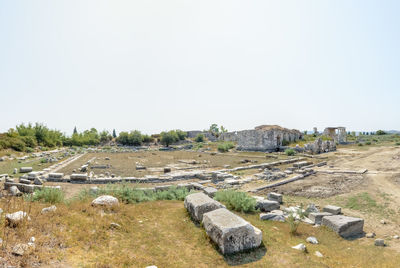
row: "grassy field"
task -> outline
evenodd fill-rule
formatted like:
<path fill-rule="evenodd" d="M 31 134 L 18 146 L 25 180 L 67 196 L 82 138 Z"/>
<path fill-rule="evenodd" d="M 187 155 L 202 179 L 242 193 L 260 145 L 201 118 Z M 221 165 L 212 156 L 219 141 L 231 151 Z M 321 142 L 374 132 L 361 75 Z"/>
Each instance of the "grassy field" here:
<path fill-rule="evenodd" d="M 6 173 L 10 175 L 13 174 L 14 167 L 18 169 L 18 173 L 14 176 L 20 176 L 24 174 L 19 173 L 19 168 L 22 167 L 32 167 L 34 172 L 35 171 L 39 171 L 52 165 L 56 163 L 55 162 L 51 163 L 41 163 L 41 158 L 28 158 L 30 159 L 20 161 L 15 159 L 10 161 L 11 160 L 5 160 L 7 161 L 0 162 L 0 174 L 4 174 Z"/>
<path fill-rule="evenodd" d="M 221 255 L 205 233 L 204 229 L 194 224 L 190 219 L 181 201 L 154 201 L 135 204 L 124 204 L 107 212 L 90 206 L 90 201 L 76 201 L 69 204 L 58 204 L 56 213 L 43 215 L 39 211 L 50 204 L 30 203 L 17 199 L 13 199 L 1 205 L 7 211 L 16 211 L 22 209 L 28 212 L 32 219 L 23 226 L 15 229 L 3 227 L 1 233 L 4 240 L 2 252 L 2 256 L 12 264 L 30 266 L 37 264 L 45 264 L 55 267 L 144 267 L 150 265 L 161 267 L 227 267 L 234 265 L 245 267 L 396 267 L 400 261 L 400 255 L 389 248 L 379 248 L 370 243 L 368 245 L 361 240 L 348 241 L 339 237 L 334 233 L 324 228 L 315 228 L 301 223 L 297 235 L 291 236 L 287 223 L 260 221 L 257 214 L 238 214 L 263 231 L 263 246 L 256 250 L 238 255 L 226 256 Z M 9 253 L 11 247 L 17 243 L 26 242 L 33 235 L 36 239 L 36 248 L 23 257 L 15 257 Z M 290 248 L 305 241 L 308 236 L 315 236 L 321 244 L 315 245 L 307 244 L 308 252 L 304 253 Z M 325 256 L 319 259 L 314 254 L 317 249 Z M 112 222 L 118 223 L 122 228 L 110 228 Z"/>

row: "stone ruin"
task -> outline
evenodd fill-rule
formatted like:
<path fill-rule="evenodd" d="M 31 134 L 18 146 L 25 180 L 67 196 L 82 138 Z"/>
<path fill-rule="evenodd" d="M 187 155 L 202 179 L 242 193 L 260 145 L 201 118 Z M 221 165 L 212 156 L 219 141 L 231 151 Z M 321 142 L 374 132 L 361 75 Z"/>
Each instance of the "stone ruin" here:
<path fill-rule="evenodd" d="M 279 150 L 283 146 L 285 146 L 285 142 L 290 142 L 297 141 L 303 138 L 303 134 L 299 130 L 291 129 L 284 128 L 277 125 L 261 125 L 252 130 L 246 130 L 233 132 L 223 133 L 219 136 L 220 140 L 237 142 L 238 146 L 237 147 L 238 150 L 259 151 L 275 151 Z"/>
<path fill-rule="evenodd" d="M 346 128 L 344 127 L 327 127 L 322 134 L 329 137 L 333 139 L 335 143 L 342 144 L 347 143 L 347 135 Z"/>

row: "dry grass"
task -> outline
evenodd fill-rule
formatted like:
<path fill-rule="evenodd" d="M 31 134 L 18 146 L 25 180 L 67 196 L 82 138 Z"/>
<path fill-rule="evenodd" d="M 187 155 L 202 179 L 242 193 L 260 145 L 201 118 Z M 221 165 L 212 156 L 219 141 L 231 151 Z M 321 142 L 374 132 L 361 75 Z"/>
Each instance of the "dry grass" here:
<path fill-rule="evenodd" d="M 29 267 L 40 264 L 56 267 L 66 264 L 73 267 L 144 267 L 148 265 L 156 265 L 160 267 L 227 267 L 231 265 L 243 265 L 243 267 L 396 267 L 400 261 L 400 255 L 388 248 L 379 248 L 372 245 L 366 245 L 359 240 L 351 241 L 344 240 L 325 228 L 315 228 L 301 223 L 296 236 L 290 235 L 288 225 L 284 223 L 270 222 L 261 222 L 258 218 L 258 214 L 239 214 L 263 231 L 263 243 L 266 247 L 251 252 L 225 257 L 218 252 L 203 230 L 192 222 L 186 212 L 181 201 L 158 201 L 129 205 L 123 205 L 108 211 L 91 207 L 89 202 L 73 202 L 69 205 L 58 204 L 56 213 L 41 215 L 40 210 L 50 204 L 31 203 L 13 198 L 8 201 L 2 200 L 3 210 L 15 212 L 22 209 L 28 212 L 32 220 L 17 228 L 2 227 L 2 234 L 4 241 L 2 255 L 10 264 Z M 26 243 L 32 235 L 37 238 L 36 249 L 21 258 L 10 254 L 10 249 L 17 243 Z M 290 248 L 300 243 L 305 243 L 305 239 L 311 235 L 317 237 L 320 242 L 319 246 L 307 244 L 309 253 L 303 253 Z M 324 254 L 324 259 L 313 256 L 316 249 Z M 120 224 L 122 228 L 114 229 L 109 226 L 113 222 Z"/>
<path fill-rule="evenodd" d="M 78 172 L 80 166 L 84 164 L 89 160 L 96 157 L 92 165 L 109 165 L 112 167 L 105 169 L 90 169 L 96 174 L 103 174 L 109 172 L 118 176 L 130 176 L 139 177 L 151 174 L 159 174 L 163 172 L 162 168 L 168 165 L 178 168 L 221 168 L 225 165 L 229 165 L 232 167 L 247 165 L 240 162 L 242 159 L 247 159 L 261 163 L 276 161 L 274 158 L 265 158 L 265 154 L 261 153 L 235 153 L 219 154 L 213 155 L 209 153 L 205 153 L 181 151 L 164 152 L 164 151 L 142 151 L 130 153 L 89 153 L 59 171 L 70 175 L 75 168 Z M 191 165 L 180 163 L 179 160 L 196 160 L 198 164 Z M 136 162 L 147 167 L 147 170 L 136 170 Z M 105 157 L 109 157 L 111 160 L 105 160 Z M 279 156 L 283 158 L 286 156 Z"/>

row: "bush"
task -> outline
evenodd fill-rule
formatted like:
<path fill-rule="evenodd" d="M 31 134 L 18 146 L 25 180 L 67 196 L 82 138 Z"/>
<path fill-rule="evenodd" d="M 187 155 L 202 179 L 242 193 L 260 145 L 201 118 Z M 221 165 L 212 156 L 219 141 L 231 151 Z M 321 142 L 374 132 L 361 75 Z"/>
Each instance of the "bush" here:
<path fill-rule="evenodd" d="M 179 137 L 176 131 L 169 131 L 167 132 L 163 132 L 161 133 L 161 137 L 160 142 L 164 145 L 168 147 L 170 145 L 179 140 Z"/>
<path fill-rule="evenodd" d="M 195 137 L 195 141 L 198 142 L 204 142 L 205 138 L 203 134 L 199 134 Z"/>
<path fill-rule="evenodd" d="M 376 133 L 376 135 L 386 135 L 386 132 L 382 130 L 378 130 Z"/>
<path fill-rule="evenodd" d="M 295 150 L 291 148 L 285 150 L 285 154 L 288 156 L 292 156 L 296 154 Z"/>
<path fill-rule="evenodd" d="M 25 147 L 26 147 L 24 142 L 22 140 L 15 138 L 14 138 L 10 140 L 10 147 L 15 150 L 20 152 L 25 151 Z"/>
<path fill-rule="evenodd" d="M 235 147 L 233 143 L 231 142 L 222 142 L 224 143 L 220 143 L 218 146 L 218 151 L 221 152 L 227 152 L 231 149 Z"/>
<path fill-rule="evenodd" d="M 176 130 L 176 134 L 178 135 L 179 140 L 185 140 L 186 136 L 187 138 L 187 133 L 181 130 Z"/>
<path fill-rule="evenodd" d="M 33 153 L 34 151 L 34 149 L 30 147 L 26 147 L 25 151 L 28 153 Z"/>
<path fill-rule="evenodd" d="M 154 141 L 154 140 L 151 136 L 147 135 L 142 135 L 142 139 L 144 143 L 150 143 Z"/>
<path fill-rule="evenodd" d="M 214 198 L 218 201 L 219 201 L 226 205 L 228 209 L 230 209 L 241 212 L 251 212 L 255 211 L 256 201 L 257 200 L 252 197 L 244 192 L 239 192 L 232 190 L 226 190 L 222 191 L 219 191 L 216 193 Z"/>
<path fill-rule="evenodd" d="M 190 192 L 184 187 L 179 188 L 175 187 L 171 187 L 167 190 L 161 191 L 146 190 L 133 188 L 131 184 L 122 183 L 124 184 L 112 185 L 108 185 L 104 187 L 99 188 L 96 194 L 91 194 L 88 189 L 84 189 L 78 194 L 78 199 L 84 200 L 98 196 L 103 195 L 111 195 L 117 198 L 123 202 L 129 204 L 138 203 L 147 201 L 162 200 L 183 200 Z"/>
<path fill-rule="evenodd" d="M 368 141 L 364 144 L 369 145 L 371 145 L 371 143 L 372 142 Z"/>
<path fill-rule="evenodd" d="M 295 212 L 291 211 L 288 216 L 286 220 L 289 226 L 289 230 L 290 234 L 295 234 L 299 225 L 301 220 L 305 218 L 305 213 L 303 210 L 303 206 L 299 206 L 301 207 Z"/>
<path fill-rule="evenodd" d="M 400 146 L 400 142 L 396 142 L 395 145 Z"/>
<path fill-rule="evenodd" d="M 363 144 L 362 143 L 358 143 L 358 146 L 363 146 Z"/>
<path fill-rule="evenodd" d="M 39 190 L 38 190 L 32 195 L 25 195 L 25 199 L 27 199 L 33 201 L 37 201 L 54 204 L 64 202 L 64 194 L 62 190 L 54 188 L 43 188 Z"/>

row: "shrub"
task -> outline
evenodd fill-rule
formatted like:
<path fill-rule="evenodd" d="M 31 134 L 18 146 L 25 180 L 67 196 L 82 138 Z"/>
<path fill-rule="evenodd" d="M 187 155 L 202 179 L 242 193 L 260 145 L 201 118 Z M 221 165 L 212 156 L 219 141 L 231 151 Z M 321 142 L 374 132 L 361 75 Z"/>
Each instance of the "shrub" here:
<path fill-rule="evenodd" d="M 177 135 L 176 131 L 169 131 L 167 132 L 162 132 L 161 135 L 161 140 L 160 140 L 162 144 L 168 147 L 171 144 L 178 141 L 179 140 L 178 133 Z"/>
<path fill-rule="evenodd" d="M 34 152 L 34 149 L 30 147 L 26 147 L 25 151 L 28 153 L 30 153 Z"/>
<path fill-rule="evenodd" d="M 295 150 L 291 148 L 285 150 L 285 154 L 288 156 L 292 156 L 296 154 Z"/>
<path fill-rule="evenodd" d="M 386 135 L 386 132 L 382 130 L 378 130 L 377 132 L 376 130 L 376 135 Z"/>
<path fill-rule="evenodd" d="M 205 138 L 203 134 L 199 134 L 195 137 L 195 141 L 198 142 L 204 142 Z"/>
<path fill-rule="evenodd" d="M 364 144 L 369 145 L 371 145 L 371 143 L 372 142 L 368 141 Z"/>
<path fill-rule="evenodd" d="M 362 143 L 358 143 L 358 146 L 363 146 L 363 144 Z"/>
<path fill-rule="evenodd" d="M 396 142 L 395 145 L 400 146 L 400 142 Z"/>
<path fill-rule="evenodd" d="M 25 151 L 25 144 L 22 140 L 15 138 L 14 138 L 10 140 L 10 147 L 15 150 L 20 152 Z"/>
<path fill-rule="evenodd" d="M 142 139 L 144 143 L 150 143 L 154 141 L 154 140 L 151 136 L 147 135 L 142 135 Z"/>
<path fill-rule="evenodd" d="M 300 206 L 300 207 L 296 212 L 292 211 L 289 214 L 286 220 L 289 226 L 289 230 L 290 234 L 295 234 L 299 225 L 301 220 L 305 218 L 305 213 L 303 210 L 303 206 Z"/>
<path fill-rule="evenodd" d="M 236 211 L 247 212 L 251 212 L 255 211 L 256 201 L 257 200 L 252 197 L 244 192 L 239 192 L 232 190 L 223 190 L 225 191 L 220 191 L 215 194 L 215 199 L 223 203 L 227 206 L 228 209 L 231 209 Z"/>
<path fill-rule="evenodd" d="M 108 185 L 104 187 L 99 188 L 96 194 L 91 194 L 88 189 L 84 189 L 78 194 L 77 198 L 81 200 L 85 200 L 91 198 L 101 195 L 111 195 L 117 198 L 123 202 L 128 204 L 137 203 L 148 201 L 161 200 L 183 200 L 190 192 L 184 187 L 179 188 L 175 187 L 171 187 L 167 190 L 161 191 L 146 190 L 133 188 L 130 184 L 122 183 L 124 184 L 112 185 Z"/>
<path fill-rule="evenodd" d="M 233 143 L 231 142 L 222 142 L 224 143 L 220 143 L 218 146 L 218 151 L 221 152 L 227 152 L 231 149 L 235 147 Z"/>
<path fill-rule="evenodd" d="M 186 136 L 187 138 L 187 133 L 181 130 L 176 130 L 176 134 L 178 135 L 179 140 L 185 140 Z"/>
<path fill-rule="evenodd" d="M 33 201 L 37 201 L 54 204 L 64 202 L 64 194 L 62 190 L 54 188 L 43 188 L 39 190 L 38 190 L 32 195 L 26 195 L 25 198 L 30 200 Z"/>

